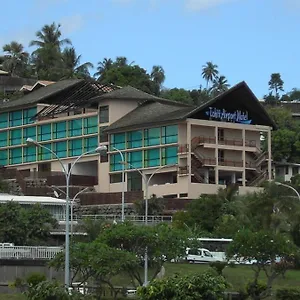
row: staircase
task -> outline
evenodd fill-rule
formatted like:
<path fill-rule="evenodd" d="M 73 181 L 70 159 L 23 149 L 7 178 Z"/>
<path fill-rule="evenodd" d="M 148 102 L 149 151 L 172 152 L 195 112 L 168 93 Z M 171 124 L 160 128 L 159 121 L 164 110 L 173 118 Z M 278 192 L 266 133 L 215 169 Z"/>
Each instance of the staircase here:
<path fill-rule="evenodd" d="M 266 169 L 265 171 L 264 171 L 260 173 L 255 177 L 254 178 L 249 184 L 249 186 L 257 186 L 261 184 L 261 183 L 267 179 L 267 178 L 268 173 Z"/>
<path fill-rule="evenodd" d="M 196 180 L 196 181 L 200 183 L 204 183 L 204 179 L 196 167 L 192 167 L 192 170 L 193 176 Z"/>

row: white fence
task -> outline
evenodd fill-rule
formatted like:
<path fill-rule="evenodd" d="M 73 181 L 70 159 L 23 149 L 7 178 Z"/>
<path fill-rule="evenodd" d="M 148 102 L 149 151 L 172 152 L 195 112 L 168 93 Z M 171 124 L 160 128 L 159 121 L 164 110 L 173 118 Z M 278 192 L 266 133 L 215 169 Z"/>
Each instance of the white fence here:
<path fill-rule="evenodd" d="M 29 246 L 14 246 L 12 247 L 0 247 L 0 259 L 30 259 L 45 260 L 49 260 L 55 257 L 55 255 L 64 250 L 63 249 L 62 247 L 45 247 L 37 246 L 33 247 Z"/>

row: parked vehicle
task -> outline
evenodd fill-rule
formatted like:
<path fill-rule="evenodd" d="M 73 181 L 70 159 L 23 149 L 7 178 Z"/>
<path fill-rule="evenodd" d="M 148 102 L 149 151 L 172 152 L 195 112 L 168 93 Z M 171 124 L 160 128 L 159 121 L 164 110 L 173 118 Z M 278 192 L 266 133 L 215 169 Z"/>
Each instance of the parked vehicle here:
<path fill-rule="evenodd" d="M 196 249 L 187 248 L 186 253 L 187 254 L 186 259 L 189 263 L 208 263 L 217 261 L 221 260 L 219 258 L 215 256 L 208 250 L 204 248 L 200 248 Z"/>

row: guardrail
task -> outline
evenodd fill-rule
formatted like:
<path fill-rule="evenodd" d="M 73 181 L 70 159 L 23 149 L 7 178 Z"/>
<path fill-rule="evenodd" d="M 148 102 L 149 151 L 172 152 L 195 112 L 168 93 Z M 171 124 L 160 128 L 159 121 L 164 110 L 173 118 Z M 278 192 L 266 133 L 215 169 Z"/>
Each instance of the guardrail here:
<path fill-rule="evenodd" d="M 55 257 L 59 252 L 63 251 L 63 247 L 48 247 L 34 246 L 36 247 L 28 246 L 14 246 L 12 247 L 0 247 L 0 259 L 26 259 L 49 260 Z"/>

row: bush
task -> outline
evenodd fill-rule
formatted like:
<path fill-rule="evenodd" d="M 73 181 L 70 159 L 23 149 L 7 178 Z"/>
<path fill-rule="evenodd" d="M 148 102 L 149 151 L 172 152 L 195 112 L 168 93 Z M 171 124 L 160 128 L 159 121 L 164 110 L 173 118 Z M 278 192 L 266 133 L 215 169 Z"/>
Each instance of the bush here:
<path fill-rule="evenodd" d="M 276 299 L 279 300 L 299 300 L 300 298 L 300 290 L 296 289 L 278 289 L 276 293 Z"/>
<path fill-rule="evenodd" d="M 227 265 L 227 262 L 215 261 L 217 262 L 213 262 L 209 263 L 209 266 L 215 270 L 218 274 L 219 275 L 223 275 L 223 273 L 222 273 L 224 269 Z"/>
<path fill-rule="evenodd" d="M 26 278 L 26 282 L 28 285 L 29 286 L 35 286 L 41 282 L 46 281 L 46 276 L 44 274 L 36 272 L 37 273 L 32 273 L 27 276 Z"/>
<path fill-rule="evenodd" d="M 249 282 L 246 287 L 247 294 L 253 299 L 260 299 L 259 296 L 267 290 L 267 285 L 264 283 L 259 281 L 257 282 Z"/>

